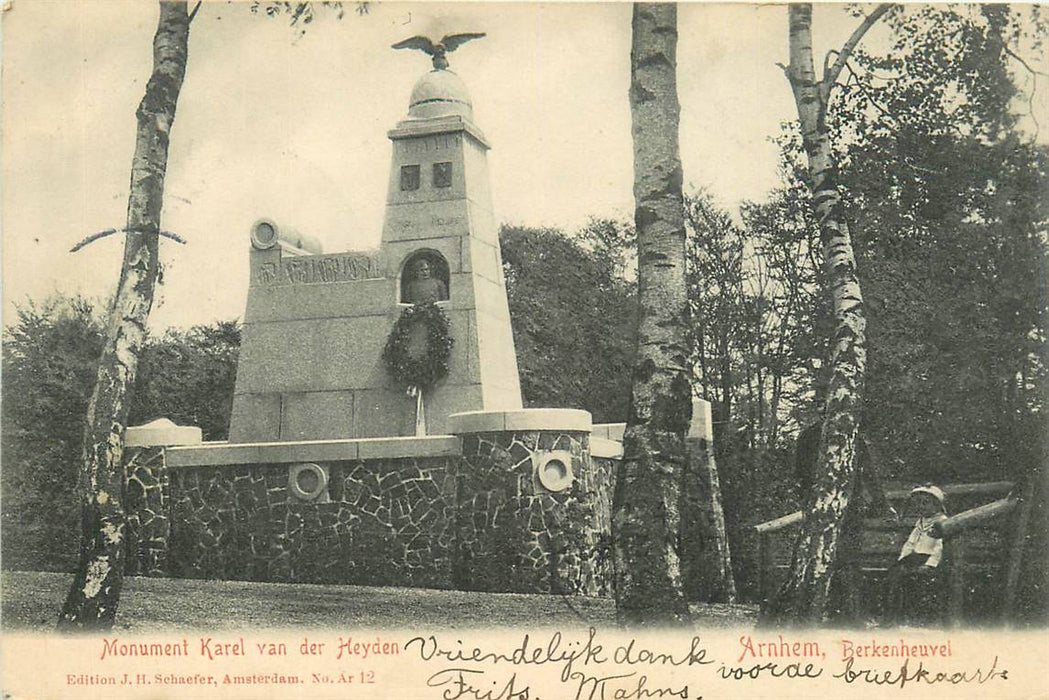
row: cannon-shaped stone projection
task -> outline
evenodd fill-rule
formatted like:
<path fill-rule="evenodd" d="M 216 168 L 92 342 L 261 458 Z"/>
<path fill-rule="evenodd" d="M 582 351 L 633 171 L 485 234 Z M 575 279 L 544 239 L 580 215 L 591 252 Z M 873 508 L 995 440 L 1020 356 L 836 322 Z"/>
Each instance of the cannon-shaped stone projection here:
<path fill-rule="evenodd" d="M 290 249 L 301 251 L 301 253 L 318 255 L 323 252 L 320 242 L 315 238 L 302 235 L 297 230 L 279 226 L 272 219 L 264 218 L 258 220 L 252 225 L 250 233 L 251 245 L 258 250 L 269 250 L 279 245 L 283 245 Z"/>

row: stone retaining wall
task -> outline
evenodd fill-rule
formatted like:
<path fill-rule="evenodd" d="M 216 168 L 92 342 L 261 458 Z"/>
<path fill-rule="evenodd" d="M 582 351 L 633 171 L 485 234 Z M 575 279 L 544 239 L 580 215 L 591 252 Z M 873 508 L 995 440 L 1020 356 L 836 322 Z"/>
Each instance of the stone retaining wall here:
<path fill-rule="evenodd" d="M 168 571 L 172 576 L 264 581 L 390 585 L 444 588 L 451 587 L 451 552 L 455 513 L 455 458 L 437 457 L 329 463 L 328 502 L 302 502 L 289 495 L 287 465 L 258 465 L 186 467 L 171 470 L 172 530 L 168 555 Z"/>
<path fill-rule="evenodd" d="M 461 470 L 458 486 L 459 527 L 456 587 L 465 590 L 506 591 L 506 575 L 511 574 L 517 592 L 550 592 L 577 595 L 608 595 L 611 575 L 610 541 L 611 475 L 608 465 L 590 460 L 588 433 L 516 432 L 490 432 L 467 435 L 462 439 L 465 468 Z M 555 492 L 542 487 L 535 470 L 541 456 L 554 450 L 569 453 L 574 480 L 566 490 Z"/>
<path fill-rule="evenodd" d="M 164 452 L 162 447 L 130 447 L 125 449 L 125 462 L 128 478 L 124 501 L 127 515 L 127 530 L 128 554 L 125 558 L 127 575 L 164 576 L 167 572 L 167 557 L 170 532 L 170 509 L 169 504 L 170 488 L 164 463 Z"/>
<path fill-rule="evenodd" d="M 134 446 L 127 448 L 128 574 L 263 581 L 406 586 L 512 592 L 538 592 L 609 595 L 611 581 L 609 544 L 613 458 L 607 455 L 609 440 L 594 439 L 597 457 L 592 457 L 588 415 L 586 430 L 511 429 L 464 431 L 462 437 L 226 445 L 218 444 L 173 448 Z M 294 464 L 314 463 L 327 473 L 327 488 L 318 496 L 305 501 L 288 487 Z M 552 490 L 543 486 L 536 470 L 544 455 L 554 454 L 570 463 L 571 484 Z"/>

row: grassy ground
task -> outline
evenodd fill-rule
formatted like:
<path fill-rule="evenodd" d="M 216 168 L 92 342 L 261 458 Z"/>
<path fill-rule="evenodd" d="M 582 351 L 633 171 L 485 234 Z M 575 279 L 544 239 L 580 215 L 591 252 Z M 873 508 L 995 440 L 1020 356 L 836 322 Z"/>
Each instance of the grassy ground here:
<path fill-rule="evenodd" d="M 589 625 L 608 626 L 614 623 L 614 605 L 607 599 L 537 595 L 480 593 L 402 588 L 216 581 L 127 577 L 118 615 L 118 629 L 141 631 L 271 628 L 288 626 L 337 628 L 343 626 L 390 628 L 427 626 L 445 628 L 491 627 Z M 0 575 L 2 606 L 0 624 L 6 629 L 45 631 L 53 628 L 72 575 L 40 572 L 4 572 Z M 693 614 L 698 627 L 750 627 L 755 623 L 756 606 L 693 605 Z"/>

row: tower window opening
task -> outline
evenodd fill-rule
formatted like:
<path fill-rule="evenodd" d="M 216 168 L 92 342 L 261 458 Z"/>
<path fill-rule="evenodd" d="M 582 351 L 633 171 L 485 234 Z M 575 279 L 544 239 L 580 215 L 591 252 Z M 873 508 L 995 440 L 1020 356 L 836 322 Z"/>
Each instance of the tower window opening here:
<path fill-rule="evenodd" d="M 447 188 L 452 186 L 452 162 L 439 162 L 433 164 L 433 183 L 435 188 Z"/>
<path fill-rule="evenodd" d="M 414 191 L 419 189 L 420 185 L 420 165 L 406 165 L 401 167 L 400 176 L 400 187 L 401 191 Z"/>

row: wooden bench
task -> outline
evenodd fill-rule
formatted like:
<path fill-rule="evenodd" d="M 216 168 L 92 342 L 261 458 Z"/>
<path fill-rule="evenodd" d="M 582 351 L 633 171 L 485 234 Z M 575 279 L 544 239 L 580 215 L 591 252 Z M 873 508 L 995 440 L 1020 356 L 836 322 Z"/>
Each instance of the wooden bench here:
<path fill-rule="evenodd" d="M 1019 564 L 1030 507 L 1017 508 L 1022 504 L 1029 504 L 1031 499 L 1018 497 L 1011 481 L 947 485 L 942 487 L 951 516 L 936 525 L 944 541 L 944 556 L 938 574 L 945 578 L 946 590 L 945 618 L 954 626 L 963 620 L 971 582 L 980 576 L 989 577 L 1001 591 L 1002 597 L 998 612 L 1005 621 L 1010 617 L 1016 594 Z M 910 489 L 888 491 L 885 495 L 902 515 L 898 521 L 890 516 L 865 518 L 859 549 L 851 563 L 862 573 L 864 582 L 881 577 L 896 560 L 903 544 L 914 525 L 914 519 L 903 516 L 901 505 L 910 495 Z M 773 594 L 790 567 L 796 527 L 803 522 L 804 514 L 798 511 L 793 513 L 756 525 L 760 596 L 762 600 Z"/>

